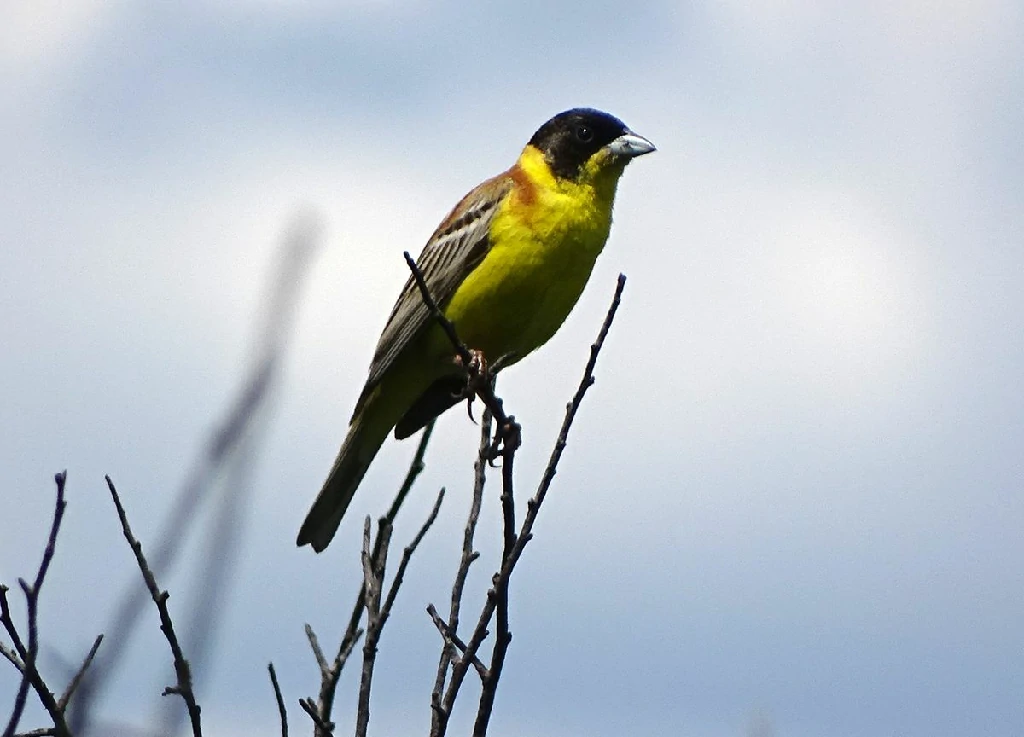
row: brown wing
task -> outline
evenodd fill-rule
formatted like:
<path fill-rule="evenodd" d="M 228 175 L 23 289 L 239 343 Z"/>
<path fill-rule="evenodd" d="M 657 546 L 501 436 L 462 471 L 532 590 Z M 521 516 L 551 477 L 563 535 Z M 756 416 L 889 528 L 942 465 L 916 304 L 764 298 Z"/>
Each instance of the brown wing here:
<path fill-rule="evenodd" d="M 444 307 L 464 279 L 483 259 L 490 247 L 488 233 L 496 210 L 513 185 L 513 178 L 506 172 L 481 184 L 464 197 L 438 227 L 416 261 L 432 296 L 439 306 Z M 366 382 L 354 414 L 358 414 L 366 397 L 413 339 L 418 336 L 431 319 L 418 288 L 410 275 L 393 309 L 378 342 Z"/>

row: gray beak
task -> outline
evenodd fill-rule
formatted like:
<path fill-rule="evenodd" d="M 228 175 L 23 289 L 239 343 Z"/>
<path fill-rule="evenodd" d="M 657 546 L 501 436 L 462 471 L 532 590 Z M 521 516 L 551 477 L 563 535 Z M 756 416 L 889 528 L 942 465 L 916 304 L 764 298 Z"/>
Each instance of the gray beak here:
<path fill-rule="evenodd" d="M 608 150 L 614 155 L 628 158 L 632 158 L 652 152 L 656 150 L 654 144 L 647 139 L 628 130 L 626 132 L 615 139 L 607 146 Z"/>

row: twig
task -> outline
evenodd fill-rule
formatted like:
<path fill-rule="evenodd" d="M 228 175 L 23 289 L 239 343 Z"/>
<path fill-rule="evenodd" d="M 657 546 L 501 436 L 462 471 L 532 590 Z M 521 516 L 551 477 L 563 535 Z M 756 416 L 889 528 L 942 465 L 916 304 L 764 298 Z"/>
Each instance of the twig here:
<path fill-rule="evenodd" d="M 311 626 L 307 623 L 304 629 L 320 670 L 322 677 L 326 677 L 330 669 L 325 656 L 314 631 Z"/>
<path fill-rule="evenodd" d="M 457 634 L 449 630 L 448 626 L 440 616 L 433 604 L 428 604 L 427 611 L 436 628 L 441 635 L 446 646 L 445 650 L 448 654 L 448 660 L 451 661 L 453 650 L 460 657 L 465 654 L 466 649 L 466 645 Z M 472 664 L 477 671 L 481 678 L 486 678 L 488 673 L 487 669 L 479 658 L 474 656 L 472 659 Z"/>
<path fill-rule="evenodd" d="M 380 629 L 389 617 L 399 589 L 403 583 L 406 570 L 413 555 L 427 533 L 436 520 L 445 496 L 445 490 L 442 486 L 436 500 L 429 515 L 409 545 L 404 548 L 401 561 L 393 579 L 380 614 Z"/>
<path fill-rule="evenodd" d="M 25 666 L 16 652 L 0 642 L 0 655 L 3 655 L 20 673 L 24 674 L 25 670 Z M 0 586 L 4 595 L 8 589 L 6 587 Z"/>
<path fill-rule="evenodd" d="M 318 735 L 324 735 L 324 737 L 332 737 L 335 726 L 333 722 L 323 719 L 318 712 L 318 706 L 313 703 L 312 699 L 302 697 L 299 701 L 300 706 L 313 721 Z"/>
<path fill-rule="evenodd" d="M 526 514 L 518 534 L 512 540 L 506 524 L 504 539 L 504 553 L 501 567 L 494 577 L 479 618 L 461 658 L 453 664 L 451 678 L 441 704 L 437 703 L 436 692 L 432 703 L 434 718 L 432 722 L 431 737 L 442 737 L 445 733 L 449 716 L 466 673 L 488 633 L 487 628 L 501 601 L 507 602 L 508 584 L 512 573 L 526 545 L 532 537 L 534 522 L 556 472 L 558 463 L 567 444 L 568 434 L 584 396 L 595 380 L 593 374 L 597 359 L 619 306 L 626 279 L 624 275 L 620 274 L 612 301 L 596 340 L 592 346 L 583 377 L 571 402 L 567 405 L 566 414 L 553 450 L 536 494 L 528 501 Z M 507 609 L 503 621 L 499 621 L 499 631 L 487 677 L 483 680 L 480 704 L 474 726 L 475 737 L 486 734 L 497 686 L 511 634 L 507 629 Z M 511 491 L 509 469 L 503 469 L 503 521 L 508 521 L 508 512 L 515 510 L 505 501 L 506 487 Z M 507 456 L 502 464 L 509 464 Z"/>
<path fill-rule="evenodd" d="M 378 645 L 384 627 L 389 617 L 412 556 L 436 519 L 445 495 L 445 491 L 442 487 L 430 513 L 411 542 L 404 549 L 401 561 L 382 605 L 383 585 L 387 558 L 393 526 L 386 516 L 379 520 L 377 539 L 381 543 L 379 556 L 375 561 L 370 550 L 370 517 L 365 518 L 362 557 L 366 595 L 367 626 L 363 649 L 363 667 L 358 699 L 356 737 L 365 737 L 369 719 L 369 700 Z"/>
<path fill-rule="evenodd" d="M 567 405 L 565 418 L 535 496 L 528 501 L 527 512 L 518 536 L 504 556 L 501 571 L 497 574 L 492 591 L 497 591 L 496 596 L 487 595 L 488 605 L 493 601 L 498 609 L 499 631 L 488 676 L 482 683 L 480 706 L 474 728 L 474 737 L 482 737 L 486 734 L 498 681 L 511 635 L 507 628 L 507 605 L 508 585 L 512 572 L 532 534 L 533 526 L 551 483 L 557 471 L 557 466 L 567 443 L 568 435 L 578 410 L 587 391 L 595 382 L 593 374 L 598 357 L 620 304 L 626 280 L 624 275 L 620 273 L 612 300 L 597 338 L 591 347 L 584 374 L 571 402 Z M 506 532 L 506 545 L 509 539 Z"/>
<path fill-rule="evenodd" d="M 106 481 L 118 514 L 124 536 L 131 548 L 151 596 L 158 609 L 162 630 L 172 652 L 177 680 L 176 686 L 164 688 L 164 694 L 179 694 L 185 702 L 194 737 L 201 737 L 200 707 L 196 701 L 192 688 L 192 680 L 189 664 L 181 650 L 166 603 L 169 596 L 168 592 L 160 590 L 142 550 L 141 543 L 134 537 L 118 494 L 110 476 L 105 476 Z"/>
<path fill-rule="evenodd" d="M 281 725 L 281 733 L 282 737 L 288 737 L 288 727 L 287 712 L 284 700 L 273 663 L 268 663 L 268 671 L 274 692 L 279 714 Z"/>
<path fill-rule="evenodd" d="M 55 483 L 57 488 L 54 515 L 44 553 L 34 581 L 30 586 L 23 578 L 18 580 L 26 599 L 28 635 L 27 646 L 19 634 L 11 615 L 6 586 L 0 585 L 0 622 L 11 638 L 15 650 L 20 659 L 22 676 L 8 723 L 2 737 L 12 737 L 23 713 L 30 685 L 36 692 L 38 697 L 54 723 L 54 732 L 62 737 L 69 734 L 62 708 L 38 671 L 37 660 L 39 646 L 38 635 L 38 602 L 39 594 L 55 552 L 56 541 L 66 507 L 65 494 L 66 470 L 55 475 Z M 17 664 L 10 656 L 5 654 L 11 662 Z"/>
<path fill-rule="evenodd" d="M 470 509 L 463 537 L 462 554 L 453 584 L 449 616 L 446 628 L 450 638 L 457 637 L 463 593 L 470 566 L 479 556 L 479 552 L 474 551 L 474 539 L 481 508 L 488 464 L 488 456 L 491 443 L 492 415 L 486 409 L 481 419 L 479 449 L 474 468 L 474 485 Z M 450 713 L 450 705 L 446 710 L 442 700 L 452 656 L 449 647 L 444 647 L 441 653 L 434 687 L 431 698 L 432 714 L 430 735 L 444 735 Z M 457 693 L 461 685 L 461 679 L 452 692 Z M 471 660 L 479 663 L 474 653 Z M 465 656 L 464 642 L 460 649 Z M 429 605 L 428 613 L 434 606 Z"/>
<path fill-rule="evenodd" d="M 467 371 L 475 364 L 472 353 L 459 337 L 452 322 L 445 317 L 430 292 L 424 276 L 411 254 L 407 250 L 403 254 L 422 297 L 423 302 L 448 337 Z M 497 417 L 504 415 L 495 413 Z"/>
<path fill-rule="evenodd" d="M 320 722 L 326 724 L 330 722 L 338 681 L 349 656 L 364 632 L 359 626 L 365 607 L 365 582 L 362 582 L 337 653 L 332 664 L 328 665 L 326 658 L 310 625 L 306 624 L 306 632 L 321 672 L 321 686 L 316 707 Z M 432 420 L 424 429 L 415 453 L 403 482 L 385 515 L 390 525 L 394 522 L 415 481 L 425 467 L 424 458 L 434 427 Z M 382 540 L 378 534 L 374 542 L 372 559 L 376 561 L 381 555 Z M 318 723 L 316 737 L 328 737 L 328 733 L 321 730 Z M 312 704 L 312 699 L 306 699 Z"/>
<path fill-rule="evenodd" d="M 431 294 L 423 274 L 409 252 L 404 252 L 404 257 L 420 292 L 425 305 L 450 340 L 467 374 L 467 389 L 475 393 L 490 411 L 497 422 L 498 429 L 490 453 L 492 459 L 498 456 L 498 445 L 518 448 L 521 443 L 521 430 L 514 417 L 505 413 L 502 401 L 495 393 L 491 374 L 483 363 L 460 339 L 452 322 L 445 316 Z"/>
<path fill-rule="evenodd" d="M 261 302 L 264 312 L 257 326 L 252 361 L 234 399 L 214 427 L 196 457 L 148 555 L 151 571 L 162 577 L 174 565 L 201 516 L 197 511 L 213 497 L 214 485 L 222 478 L 223 500 L 207 539 L 214 550 L 202 560 L 213 561 L 199 575 L 198 600 L 191 608 L 197 626 L 189 629 L 189 647 L 196 675 L 202 672 L 203 657 L 221 610 L 216 599 L 227 590 L 226 573 L 233 558 L 222 551 L 234 552 L 240 531 L 244 529 L 246 498 L 252 494 L 246 475 L 258 441 L 268 426 L 267 407 L 277 387 L 305 275 L 320 242 L 321 225 L 316 212 L 299 212 L 288 225 L 278 247 L 278 260 Z M 124 592 L 106 631 L 119 633 L 111 639 L 82 683 L 71 714 L 71 729 L 76 735 L 90 732 L 91 708 L 114 675 L 150 598 L 142 588 L 133 585 Z M 161 733 L 177 733 L 179 724 L 165 721 L 160 727 Z M 172 711 L 175 721 L 180 715 L 180 709 Z"/>
<path fill-rule="evenodd" d="M 477 716 L 474 726 L 474 737 L 484 737 L 493 707 L 498 684 L 512 637 L 509 625 L 509 590 L 510 576 L 495 575 L 493 585 L 497 631 L 492 651 L 491 663 L 482 682 L 481 692 Z M 501 500 L 503 523 L 503 542 L 502 559 L 503 563 L 509 559 L 517 542 L 513 484 L 514 447 L 507 445 L 503 449 L 502 472 L 502 489 Z"/>
<path fill-rule="evenodd" d="M 383 540 L 379 559 L 374 560 L 371 553 L 371 518 L 367 516 L 364 523 L 362 561 L 367 619 L 367 630 L 363 646 L 363 664 L 357 706 L 356 737 L 365 737 L 369 719 L 369 699 L 377 649 L 377 639 L 379 628 L 382 586 L 392 528 L 385 518 L 381 518 L 377 537 Z"/>
<path fill-rule="evenodd" d="M 103 634 L 99 634 L 95 640 L 82 664 L 69 683 L 58 702 L 58 706 L 62 712 L 65 711 L 71 699 L 93 661 L 104 638 Z"/>
<path fill-rule="evenodd" d="M 532 537 L 532 529 L 538 513 L 557 471 L 557 467 L 568 441 L 568 436 L 576 415 L 587 391 L 596 381 L 593 374 L 598 357 L 619 307 L 626 280 L 625 275 L 619 274 L 616 290 L 597 338 L 590 348 L 590 356 L 585 368 L 584 374 L 571 402 L 566 407 L 566 413 L 558 436 L 535 496 L 528 501 L 527 512 L 509 563 L 509 568 L 514 567 L 526 545 Z"/>

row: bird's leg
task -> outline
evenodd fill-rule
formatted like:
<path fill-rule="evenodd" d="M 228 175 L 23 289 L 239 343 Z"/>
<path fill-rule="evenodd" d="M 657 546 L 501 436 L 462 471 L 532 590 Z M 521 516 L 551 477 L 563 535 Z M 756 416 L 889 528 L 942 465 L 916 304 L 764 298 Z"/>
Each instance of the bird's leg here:
<path fill-rule="evenodd" d="M 490 390 L 484 396 L 485 404 L 490 397 L 496 404 L 492 413 L 499 422 L 487 455 L 489 464 L 493 467 L 497 459 L 507 452 L 514 452 L 521 444 L 521 427 L 511 415 L 506 416 L 501 407 L 501 400 L 494 396 L 493 389 L 496 371 L 502 366 L 504 356 L 500 358 L 490 367 L 482 351 L 469 348 L 470 360 L 467 365 L 459 355 L 454 357 L 455 363 L 466 370 L 466 384 L 457 396 L 460 400 L 466 398 L 469 417 L 475 422 L 472 412 L 472 404 L 476 396 L 482 391 Z"/>
<path fill-rule="evenodd" d="M 461 357 L 457 355 L 454 358 L 455 363 L 465 369 L 467 374 L 466 384 L 457 396 L 467 401 L 467 413 L 471 421 L 476 422 L 473 412 L 473 402 L 476 397 L 479 388 L 490 383 L 491 376 L 488 370 L 486 359 L 482 351 L 470 349 L 471 360 L 468 365 L 464 363 Z"/>

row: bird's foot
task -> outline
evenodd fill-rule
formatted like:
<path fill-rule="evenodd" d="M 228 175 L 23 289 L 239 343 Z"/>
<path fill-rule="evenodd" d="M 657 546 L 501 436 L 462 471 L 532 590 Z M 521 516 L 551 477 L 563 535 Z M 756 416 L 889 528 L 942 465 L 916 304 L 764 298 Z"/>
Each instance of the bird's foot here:
<path fill-rule="evenodd" d="M 490 385 L 493 379 L 488 367 L 486 359 L 482 351 L 470 349 L 471 358 L 467 365 L 460 356 L 455 356 L 454 360 L 456 364 L 463 367 L 467 373 L 466 383 L 456 397 L 467 400 L 467 412 L 471 420 L 476 423 L 472 409 L 473 401 L 480 389 Z"/>

